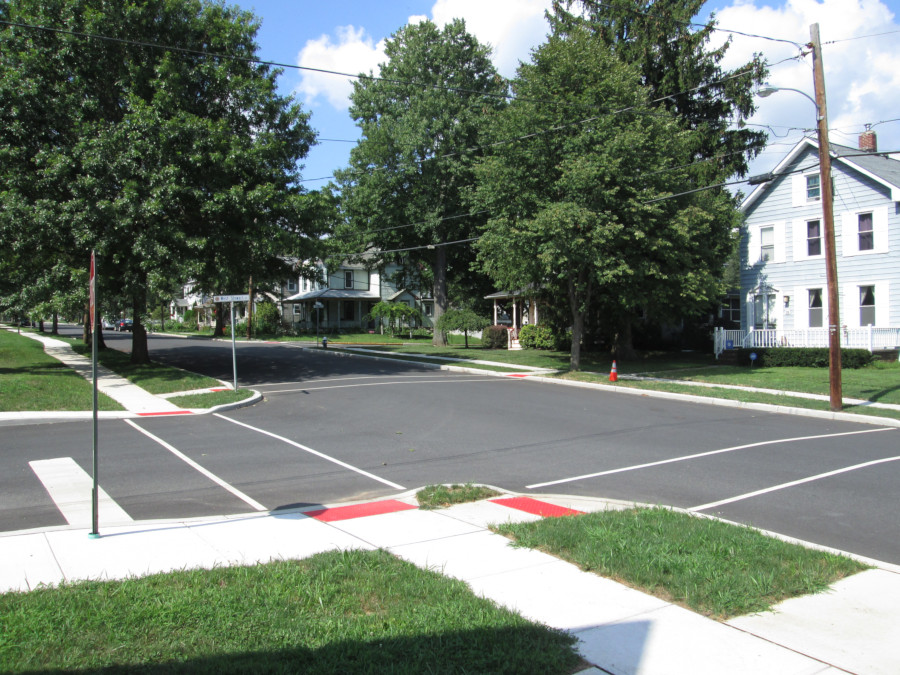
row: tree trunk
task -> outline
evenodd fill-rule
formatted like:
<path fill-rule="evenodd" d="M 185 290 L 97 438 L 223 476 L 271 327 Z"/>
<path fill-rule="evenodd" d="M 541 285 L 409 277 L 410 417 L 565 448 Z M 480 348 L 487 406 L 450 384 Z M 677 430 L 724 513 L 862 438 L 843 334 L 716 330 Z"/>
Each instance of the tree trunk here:
<path fill-rule="evenodd" d="M 252 330 L 253 308 L 254 305 L 253 300 L 253 285 L 252 274 L 249 279 L 249 296 L 247 320 L 247 336 L 248 342 L 252 337 Z"/>
<path fill-rule="evenodd" d="M 438 246 L 435 251 L 434 282 L 433 290 L 434 298 L 434 314 L 433 318 L 435 327 L 440 318 L 447 308 L 448 304 L 447 279 L 447 268 L 446 249 L 442 246 Z M 435 330 L 433 336 L 432 346 L 443 347 L 447 347 L 447 339 L 446 335 L 443 331 Z"/>
<path fill-rule="evenodd" d="M 618 330 L 616 333 L 613 348 L 613 357 L 619 360 L 636 359 L 636 353 L 633 346 L 632 314 L 626 314 L 620 321 Z"/>
<path fill-rule="evenodd" d="M 83 314 L 83 343 L 88 346 L 91 346 L 90 312 L 89 303 L 85 305 L 85 310 Z"/>
<path fill-rule="evenodd" d="M 161 301 L 160 306 L 160 321 L 161 323 L 160 328 L 160 332 L 165 332 L 165 322 L 167 314 L 166 307 L 165 303 Z"/>
<path fill-rule="evenodd" d="M 141 321 L 146 309 L 146 297 L 143 291 L 138 291 L 133 298 L 133 303 L 132 312 L 133 316 L 132 333 L 132 346 L 130 363 L 135 364 L 146 364 L 150 363 L 149 353 L 146 330 Z"/>
<path fill-rule="evenodd" d="M 216 310 L 213 337 L 223 337 L 224 333 L 224 303 L 219 303 Z"/>
<path fill-rule="evenodd" d="M 58 335 L 58 312 L 54 310 L 52 317 L 53 317 L 52 324 L 51 335 Z"/>
<path fill-rule="evenodd" d="M 570 307 L 572 315 L 572 342 L 570 350 L 570 369 L 574 371 L 580 370 L 580 360 L 581 344 L 584 331 L 585 314 L 590 304 L 592 281 L 585 270 L 580 270 L 577 279 L 568 281 L 568 291 Z"/>

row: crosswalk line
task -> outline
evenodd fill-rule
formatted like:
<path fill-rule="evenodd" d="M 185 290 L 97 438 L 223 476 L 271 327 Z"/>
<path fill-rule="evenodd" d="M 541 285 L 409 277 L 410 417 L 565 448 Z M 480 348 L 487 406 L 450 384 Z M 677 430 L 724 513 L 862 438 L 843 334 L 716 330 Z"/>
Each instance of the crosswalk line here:
<path fill-rule="evenodd" d="M 90 528 L 92 524 L 92 497 L 93 479 L 70 457 L 31 461 L 29 464 L 68 523 L 73 526 Z M 100 487 L 98 493 L 98 516 L 101 523 L 105 524 L 129 522 L 134 520 Z"/>

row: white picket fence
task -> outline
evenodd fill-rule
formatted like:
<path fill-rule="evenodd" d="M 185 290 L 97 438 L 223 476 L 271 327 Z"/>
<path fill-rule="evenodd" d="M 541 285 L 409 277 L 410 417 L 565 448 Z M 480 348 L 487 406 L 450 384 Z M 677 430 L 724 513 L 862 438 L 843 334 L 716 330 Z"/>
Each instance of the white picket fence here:
<path fill-rule="evenodd" d="M 790 329 L 752 329 L 748 331 L 715 328 L 714 333 L 714 352 L 717 358 L 725 349 L 748 348 L 796 347 L 829 347 L 828 328 Z M 883 328 L 869 326 L 858 328 L 849 328 L 845 327 L 841 329 L 841 348 L 865 349 L 871 352 L 878 350 L 895 349 L 900 347 L 900 328 Z"/>

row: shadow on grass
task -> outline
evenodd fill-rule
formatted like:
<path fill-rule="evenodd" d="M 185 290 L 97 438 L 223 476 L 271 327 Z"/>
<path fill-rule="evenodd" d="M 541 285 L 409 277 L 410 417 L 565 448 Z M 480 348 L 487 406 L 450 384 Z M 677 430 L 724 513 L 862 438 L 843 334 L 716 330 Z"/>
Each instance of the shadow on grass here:
<path fill-rule="evenodd" d="M 124 664 L 95 668 L 32 670 L 19 672 L 34 673 L 135 673 L 143 675 L 169 673 L 309 673 L 321 674 L 372 673 L 412 674 L 431 673 L 564 674 L 574 672 L 581 660 L 569 645 L 573 640 L 568 635 L 538 626 L 491 628 L 397 637 L 374 637 L 371 641 L 337 640 L 315 648 L 297 647 L 219 654 L 197 658 L 148 664 Z"/>

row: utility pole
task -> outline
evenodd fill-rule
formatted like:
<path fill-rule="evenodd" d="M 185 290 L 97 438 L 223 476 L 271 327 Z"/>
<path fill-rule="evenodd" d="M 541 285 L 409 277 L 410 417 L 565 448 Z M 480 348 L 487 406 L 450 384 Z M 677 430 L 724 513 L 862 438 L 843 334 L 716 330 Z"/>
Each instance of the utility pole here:
<path fill-rule="evenodd" d="M 838 292 L 838 284 L 833 209 L 833 199 L 824 74 L 818 24 L 811 24 L 810 29 L 812 54 L 813 58 L 815 100 L 817 109 L 817 130 L 819 150 L 820 176 L 820 192 L 823 212 L 826 268 L 826 278 L 828 289 L 829 368 L 830 409 L 834 412 L 842 411 L 842 389 L 840 319 Z"/>

